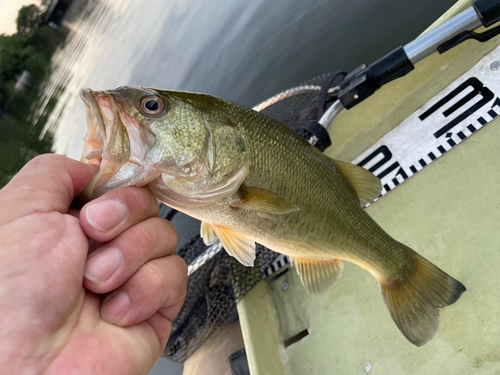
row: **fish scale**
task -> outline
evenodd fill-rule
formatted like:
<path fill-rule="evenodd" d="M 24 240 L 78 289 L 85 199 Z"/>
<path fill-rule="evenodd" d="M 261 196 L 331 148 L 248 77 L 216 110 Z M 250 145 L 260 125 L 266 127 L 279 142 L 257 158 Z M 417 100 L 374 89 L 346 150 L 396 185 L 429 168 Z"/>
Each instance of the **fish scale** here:
<path fill-rule="evenodd" d="M 327 252 L 327 258 L 337 258 L 369 264 L 378 270 L 384 270 L 388 277 L 399 275 L 402 265 L 391 262 L 402 251 L 397 243 L 374 223 L 360 207 L 358 199 L 345 191 L 348 189 L 330 161 L 292 131 L 285 131 L 280 123 L 251 111 L 245 111 L 240 117 L 242 123 L 255 125 L 241 126 L 241 131 L 249 146 L 253 163 L 245 183 L 250 186 L 259 186 L 269 190 L 299 206 L 301 211 L 287 215 L 277 215 L 272 219 L 284 222 L 282 235 L 291 239 L 287 242 L 288 248 L 281 247 L 276 251 L 291 256 L 300 256 L 313 259 L 324 260 Z M 250 221 L 259 227 L 254 234 L 265 232 L 262 228 L 267 228 L 270 222 L 260 220 L 256 213 L 246 212 L 248 216 L 240 220 L 246 223 Z M 259 238 L 258 242 L 268 247 L 276 249 L 277 243 L 272 241 L 276 236 L 268 238 Z M 358 234 L 367 233 L 373 243 L 358 240 L 364 238 Z M 309 219 L 321 216 L 324 224 L 318 227 L 318 223 Z M 303 253 L 304 248 L 310 248 L 308 255 Z M 280 164 L 269 163 L 269 160 L 277 160 Z M 296 147 L 290 148 L 290 142 Z M 278 178 L 269 179 L 270 175 Z"/>
<path fill-rule="evenodd" d="M 129 162 L 100 171 L 82 194 L 79 200 L 91 199 L 116 187 L 147 183 L 158 199 L 174 208 L 202 221 L 202 236 L 208 246 L 218 237 L 227 252 L 245 265 L 254 265 L 256 242 L 290 257 L 306 289 L 312 293 L 321 293 L 337 281 L 343 272 L 342 260 L 350 261 L 369 271 L 378 282 L 385 302 L 395 323 L 408 340 L 419 347 L 435 336 L 439 323 L 439 309 L 455 302 L 465 290 L 464 286 L 408 247 L 398 242 L 382 230 L 361 207 L 379 196 L 382 186 L 375 176 L 361 167 L 328 158 L 280 122 L 240 105 L 204 94 L 157 90 L 131 86 L 125 86 L 115 90 L 96 92 L 89 90 L 83 92 L 89 118 L 89 134 L 94 135 L 107 119 L 98 111 L 102 100 L 114 105 L 130 137 L 131 154 L 137 155 L 132 166 Z M 132 146 L 140 142 L 136 135 L 149 135 L 143 164 Z M 84 147 L 91 155 L 93 145 L 102 143 L 94 138 Z M 152 102 L 157 111 L 149 111 L 144 103 Z M 156 139 L 151 143 L 151 133 Z"/>

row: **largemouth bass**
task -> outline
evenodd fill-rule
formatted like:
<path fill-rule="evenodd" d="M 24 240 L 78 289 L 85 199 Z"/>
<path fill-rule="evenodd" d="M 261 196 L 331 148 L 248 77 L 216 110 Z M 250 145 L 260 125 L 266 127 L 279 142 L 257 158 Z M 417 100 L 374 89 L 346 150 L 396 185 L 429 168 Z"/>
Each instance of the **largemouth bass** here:
<path fill-rule="evenodd" d="M 467 288 L 408 247 L 396 241 L 377 225 L 361 207 L 380 196 L 381 182 L 371 173 L 360 167 L 328 158 L 279 122 L 243 106 L 204 94 L 158 90 L 131 86 L 108 91 L 81 90 L 81 96 L 87 108 L 88 129 L 82 161 L 99 165 L 101 169 L 78 199 L 86 201 L 97 197 L 114 188 L 129 186 L 148 186 L 160 201 L 201 221 L 201 235 L 207 245 L 213 244 L 218 238 L 227 252 L 246 266 L 252 266 L 255 259 L 255 242 L 290 257 L 305 288 L 312 293 L 320 293 L 335 283 L 343 272 L 343 260 L 355 263 L 370 272 L 378 282 L 385 302 L 396 325 L 411 343 L 421 346 L 433 337 L 439 326 L 439 309 L 455 302 Z"/>

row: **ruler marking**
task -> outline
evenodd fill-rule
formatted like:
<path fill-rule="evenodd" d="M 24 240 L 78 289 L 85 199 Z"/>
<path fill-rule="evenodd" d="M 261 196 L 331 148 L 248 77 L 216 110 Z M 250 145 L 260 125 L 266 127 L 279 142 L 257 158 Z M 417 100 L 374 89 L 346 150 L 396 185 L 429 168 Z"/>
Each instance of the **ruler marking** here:
<path fill-rule="evenodd" d="M 396 174 L 396 178 L 399 174 L 403 179 L 403 183 L 408 177 L 408 176 L 404 170 L 403 168 L 400 168 Z"/>
<path fill-rule="evenodd" d="M 485 125 L 500 116 L 500 99 L 496 94 L 500 92 L 500 76 L 489 69 L 491 62 L 500 60 L 500 46 L 482 59 L 467 72 L 422 106 L 423 110 L 418 110 L 356 158 L 353 163 L 364 167 L 375 174 L 381 181 L 383 187 L 379 197 L 384 196 L 458 144 L 467 139 Z M 272 269 L 268 268 L 268 275 L 278 270 L 285 259 L 278 264 L 274 261 Z"/>
<path fill-rule="evenodd" d="M 485 126 L 483 125 L 487 124 L 487 121 L 482 117 L 480 117 L 476 120 L 482 125 L 480 126 Z"/>
<path fill-rule="evenodd" d="M 481 99 L 451 121 L 442 127 L 434 133 L 434 137 L 438 138 L 445 134 L 493 99 L 495 96 L 492 91 L 485 87 L 481 81 L 475 77 L 469 77 L 469 78 L 437 103 L 429 110 L 427 111 L 432 113 L 438 110 L 440 107 L 463 91 L 468 87 L 473 87 L 473 91 L 467 95 L 468 101 L 476 96 L 480 95 Z M 446 111 L 442 114 L 446 116 Z"/>
<path fill-rule="evenodd" d="M 395 163 L 394 163 L 389 167 L 377 176 L 380 180 L 381 179 L 387 175 L 399 166 L 399 163 L 397 162 Z"/>
<path fill-rule="evenodd" d="M 352 162 L 368 169 L 381 179 L 383 187 L 381 197 L 395 188 L 438 158 L 469 137 L 483 126 L 500 116 L 500 100 L 494 92 L 500 90 L 500 78 L 495 75 L 487 68 L 492 61 L 498 60 L 500 53 L 500 46 L 492 52 L 439 94 L 422 106 L 423 110 L 418 110 Z M 471 124 L 470 116 L 476 120 Z M 415 134 L 415 129 L 423 129 L 416 131 L 422 134 Z"/>

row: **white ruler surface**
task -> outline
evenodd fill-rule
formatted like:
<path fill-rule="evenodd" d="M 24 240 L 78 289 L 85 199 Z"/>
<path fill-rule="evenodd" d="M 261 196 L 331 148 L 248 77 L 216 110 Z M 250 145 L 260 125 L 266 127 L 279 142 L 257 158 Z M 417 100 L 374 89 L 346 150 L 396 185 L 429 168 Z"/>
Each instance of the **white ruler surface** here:
<path fill-rule="evenodd" d="M 373 173 L 381 180 L 383 188 L 381 196 L 385 195 L 444 154 L 471 136 L 485 126 L 500 114 L 500 47 L 497 47 L 468 71 L 430 100 L 390 132 L 352 161 Z M 213 246 L 190 266 L 190 275 L 223 247 L 218 244 Z M 289 258 L 281 254 L 266 271 L 267 276 L 272 274 L 289 263 Z"/>
<path fill-rule="evenodd" d="M 351 162 L 367 169 L 380 178 L 383 186 L 382 195 L 386 194 L 444 154 L 465 140 L 490 122 L 500 114 L 500 46 L 482 59 L 473 67 L 433 98 Z"/>
<path fill-rule="evenodd" d="M 385 195 L 402 183 L 485 126 L 500 114 L 500 48 L 499 46 L 468 71 L 447 87 L 351 162 L 357 164 L 372 172 L 381 180 L 383 188 L 381 196 Z M 266 275 L 271 275 L 289 262 L 289 258 L 281 254 L 266 271 Z"/>

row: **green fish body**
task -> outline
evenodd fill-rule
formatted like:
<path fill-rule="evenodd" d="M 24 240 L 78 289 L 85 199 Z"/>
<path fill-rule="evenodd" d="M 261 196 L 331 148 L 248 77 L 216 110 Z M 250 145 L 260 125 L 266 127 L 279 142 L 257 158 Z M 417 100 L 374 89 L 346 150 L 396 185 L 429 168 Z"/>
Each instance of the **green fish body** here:
<path fill-rule="evenodd" d="M 343 268 L 342 260 L 352 262 L 369 271 L 379 283 L 385 301 L 393 319 L 405 337 L 415 345 L 421 346 L 433 337 L 439 325 L 439 309 L 455 302 L 465 290 L 464 286 L 409 248 L 393 239 L 370 218 L 362 208 L 379 196 L 381 189 L 380 181 L 371 173 L 360 167 L 328 158 L 279 122 L 243 106 L 204 94 L 155 90 L 130 86 L 103 92 L 83 90 L 81 95 L 87 105 L 88 125 L 83 161 L 100 164 L 100 171 L 84 192 L 81 199 L 92 199 L 116 187 L 148 185 L 158 199 L 170 206 L 202 221 L 201 235 L 208 246 L 219 238 L 228 253 L 245 265 L 252 266 L 255 259 L 255 241 L 277 252 L 290 256 L 306 289 L 312 293 L 321 293 L 340 278 Z"/>

